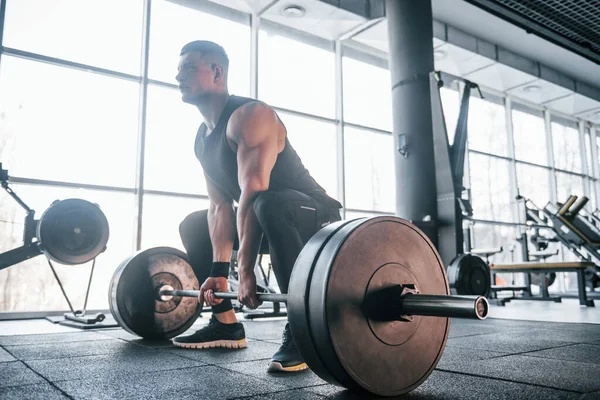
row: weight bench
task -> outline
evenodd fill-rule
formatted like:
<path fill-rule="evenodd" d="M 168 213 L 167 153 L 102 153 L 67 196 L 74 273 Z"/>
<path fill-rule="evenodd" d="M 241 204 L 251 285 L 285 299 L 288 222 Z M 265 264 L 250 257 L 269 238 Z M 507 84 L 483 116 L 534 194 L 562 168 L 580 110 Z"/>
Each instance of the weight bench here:
<path fill-rule="evenodd" d="M 552 262 L 548 263 L 532 262 L 523 262 L 525 263 L 503 264 L 492 264 L 490 267 L 492 274 L 504 272 L 515 273 L 513 272 L 526 273 L 574 272 L 577 274 L 578 290 L 578 296 L 580 305 L 584 305 L 590 307 L 594 307 L 594 301 L 587 298 L 584 273 L 586 268 L 596 266 L 591 262 Z M 543 283 L 542 288 L 542 297 L 535 297 L 531 295 L 530 287 L 523 291 L 530 294 L 521 297 L 515 296 L 510 298 L 498 299 L 499 305 L 503 305 L 512 300 L 546 300 L 561 302 L 560 298 L 553 298 L 548 296 L 547 287 Z M 506 290 L 517 290 L 510 287 L 493 286 L 493 290 L 497 291 Z M 545 283 L 545 279 L 541 280 Z"/>

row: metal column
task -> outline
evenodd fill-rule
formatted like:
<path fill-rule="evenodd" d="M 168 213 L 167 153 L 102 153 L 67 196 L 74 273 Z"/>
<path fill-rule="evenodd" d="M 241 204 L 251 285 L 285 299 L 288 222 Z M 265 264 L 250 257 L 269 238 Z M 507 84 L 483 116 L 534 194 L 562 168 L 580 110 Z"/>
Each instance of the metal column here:
<path fill-rule="evenodd" d="M 391 75 L 392 91 L 393 129 L 395 149 L 396 189 L 396 214 L 400 217 L 410 220 L 423 230 L 437 247 L 437 228 L 435 224 L 437 218 L 435 169 L 432 118 L 429 82 L 429 73 L 434 71 L 433 46 L 432 9 L 430 0 L 419 1 L 418 7 L 413 0 L 386 0 L 386 15 L 388 23 L 389 49 L 389 63 Z"/>

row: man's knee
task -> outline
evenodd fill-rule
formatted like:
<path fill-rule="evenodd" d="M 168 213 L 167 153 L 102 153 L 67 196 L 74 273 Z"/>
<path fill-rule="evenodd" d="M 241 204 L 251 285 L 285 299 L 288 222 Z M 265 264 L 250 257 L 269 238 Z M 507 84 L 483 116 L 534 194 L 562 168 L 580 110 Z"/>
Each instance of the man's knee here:
<path fill-rule="evenodd" d="M 180 236 L 183 240 L 193 235 L 197 235 L 200 230 L 202 230 L 205 225 L 208 229 L 208 222 L 207 218 L 208 210 L 200 210 L 192 213 L 185 217 L 181 222 L 179 226 L 179 230 Z"/>

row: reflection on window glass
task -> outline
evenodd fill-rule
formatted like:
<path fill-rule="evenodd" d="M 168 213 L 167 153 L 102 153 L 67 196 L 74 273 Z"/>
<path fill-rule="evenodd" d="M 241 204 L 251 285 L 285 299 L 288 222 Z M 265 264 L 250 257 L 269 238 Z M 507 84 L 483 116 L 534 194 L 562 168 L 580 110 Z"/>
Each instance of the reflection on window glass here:
<path fill-rule="evenodd" d="M 547 151 L 545 129 L 544 119 L 540 116 L 533 115 L 525 112 L 513 109 L 512 112 L 513 134 L 514 138 L 515 154 L 517 159 L 543 165 L 547 165 Z"/>
<path fill-rule="evenodd" d="M 86 64 L 136 75 L 140 75 L 140 68 L 142 41 L 143 1 L 105 0 L 101 2 L 95 2 L 75 0 L 42 1 L 36 0 L 7 0 L 3 42 L 3 46 Z"/>
<path fill-rule="evenodd" d="M 135 181 L 138 126 L 138 109 L 139 87 L 137 83 L 3 55 L 0 77 L 0 159 L 13 176 L 114 186 L 133 187 Z"/>
<path fill-rule="evenodd" d="M 343 92 L 344 118 L 348 122 L 390 131 L 392 130 L 392 111 L 391 80 L 389 70 L 385 69 L 347 57 L 343 57 Z"/>
<path fill-rule="evenodd" d="M 478 154 L 470 153 L 469 157 L 470 161 L 470 175 L 472 202 L 474 218 L 496 221 L 512 221 L 510 192 L 509 185 L 509 163 L 505 160 Z"/>
<path fill-rule="evenodd" d="M 552 121 L 551 125 L 554 160 L 555 168 L 569 171 L 578 172 L 582 172 L 582 162 L 581 158 L 579 134 L 578 130 Z"/>
<path fill-rule="evenodd" d="M 223 47 L 229 57 L 228 87 L 230 93 L 242 96 L 248 96 L 250 92 L 250 29 L 249 24 L 242 24 L 202 12 L 196 9 L 179 5 L 163 0 L 154 0 L 152 4 L 150 37 L 149 75 L 151 79 L 172 83 L 177 83 L 175 79 L 181 48 L 189 42 L 197 40 L 207 40 L 215 42 Z"/>
<path fill-rule="evenodd" d="M 503 105 L 484 100 L 474 96 L 471 96 L 469 104 L 468 125 L 468 131 L 469 149 L 499 155 L 507 155 L 507 141 L 505 109 Z"/>
<path fill-rule="evenodd" d="M 148 101 L 145 152 L 145 189 L 172 191 L 184 193 L 207 194 L 206 185 L 202 167 L 195 155 L 194 148 L 196 133 L 203 120 L 197 108 L 181 101 L 181 95 L 179 91 L 149 84 L 148 91 Z"/>
<path fill-rule="evenodd" d="M 88 309 L 108 309 L 107 293 L 112 274 L 121 262 L 134 252 L 134 240 L 135 202 L 133 194 L 53 187 L 10 184 L 10 186 L 27 205 L 36 211 L 37 220 L 53 201 L 71 198 L 80 198 L 98 204 L 108 220 L 110 233 L 106 251 L 97 256 L 88 303 Z M 63 296 L 44 255 L 43 254 L 0 271 L 0 287 L 4 288 L 0 301 L 0 312 L 68 310 L 68 305 Z M 25 211 L 3 190 L 0 194 L 0 253 L 22 246 Z M 74 308 L 80 310 L 83 306 L 92 262 L 81 265 L 63 265 L 52 261 L 57 273 Z"/>
<path fill-rule="evenodd" d="M 347 208 L 363 210 L 372 210 L 390 212 L 395 209 L 395 171 L 393 145 L 393 139 L 391 135 L 379 134 L 347 127 L 344 128 L 345 141 L 345 191 Z"/>
<path fill-rule="evenodd" d="M 146 249 L 154 247 L 163 246 L 173 247 L 185 252 L 179 233 L 179 224 L 192 212 L 209 209 L 209 200 L 145 194 L 144 197 L 144 205 L 142 225 L 142 249 Z"/>
<path fill-rule="evenodd" d="M 302 162 L 316 182 L 325 189 L 330 196 L 337 197 L 337 159 L 336 154 L 337 150 L 336 130 L 336 126 L 332 124 L 295 116 L 284 113 L 278 113 L 287 130 L 289 140 L 292 146 L 298 154 Z"/>
<path fill-rule="evenodd" d="M 557 198 L 558 202 L 562 203 L 566 202 L 570 195 L 574 195 L 580 197 L 584 195 L 583 182 L 583 178 L 579 176 L 560 172 L 556 171 L 557 194 Z"/>
<path fill-rule="evenodd" d="M 312 114 L 335 118 L 335 56 L 333 49 L 327 50 L 304 43 L 273 32 L 269 30 L 261 30 L 259 35 L 258 94 L 259 99 L 271 105 Z"/>
<path fill-rule="evenodd" d="M 440 97 L 441 99 L 449 144 L 452 144 L 454 139 L 457 124 L 460 111 L 460 102 L 459 93 L 455 90 L 443 87 L 440 90 Z"/>
<path fill-rule="evenodd" d="M 542 208 L 551 200 L 550 193 L 550 171 L 545 168 L 532 166 L 527 164 L 517 163 L 517 182 L 520 195 L 532 201 L 538 207 Z"/>

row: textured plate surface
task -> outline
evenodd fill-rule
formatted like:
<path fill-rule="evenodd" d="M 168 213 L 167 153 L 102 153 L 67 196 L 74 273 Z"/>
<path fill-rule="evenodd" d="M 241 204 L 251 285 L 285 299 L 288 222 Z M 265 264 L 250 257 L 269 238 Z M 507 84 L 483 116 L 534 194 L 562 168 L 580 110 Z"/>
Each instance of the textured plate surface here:
<path fill-rule="evenodd" d="M 326 381 L 336 384 L 341 384 L 325 366 L 321 356 L 316 349 L 310 327 L 310 317 L 312 312 L 308 303 L 310 283 L 313 278 L 312 273 L 315 263 L 325 245 L 337 231 L 351 222 L 347 220 L 333 223 L 320 230 L 309 240 L 300 253 L 295 263 L 290 279 L 287 305 L 288 319 L 295 343 L 301 354 L 313 372 Z M 317 313 L 323 313 L 323 308 L 314 310 Z"/>
<path fill-rule="evenodd" d="M 114 274 L 109 289 L 109 297 L 110 309 L 116 321 L 126 330 L 141 337 L 149 339 L 166 339 L 174 337 L 187 330 L 195 321 L 201 311 L 196 298 L 186 297 L 173 297 L 167 301 L 160 300 L 157 296 L 158 290 L 164 286 L 170 286 L 176 290 L 199 290 L 199 283 L 184 253 L 177 249 L 166 247 L 157 247 L 139 252 L 125 260 L 117 269 Z"/>
<path fill-rule="evenodd" d="M 387 396 L 397 395 L 411 391 L 422 383 L 434 369 L 444 349 L 449 329 L 449 318 L 416 316 L 409 322 L 391 321 L 374 324 L 363 312 L 362 306 L 369 291 L 399 284 L 414 284 L 420 293 L 445 295 L 449 294 L 445 269 L 440 257 L 427 237 L 415 226 L 400 218 L 384 216 L 365 219 L 345 225 L 332 236 L 322 249 L 314 268 L 309 290 L 311 336 L 315 339 L 315 346 L 327 369 L 342 385 L 351 388 L 361 388 L 375 394 Z"/>
<path fill-rule="evenodd" d="M 105 250 L 109 237 L 109 226 L 107 218 L 97 205 L 85 200 L 73 198 L 54 202 L 41 216 L 37 228 L 37 237 L 41 245 L 42 251 L 51 259 L 57 262 L 69 265 L 82 264 L 92 260 Z"/>

